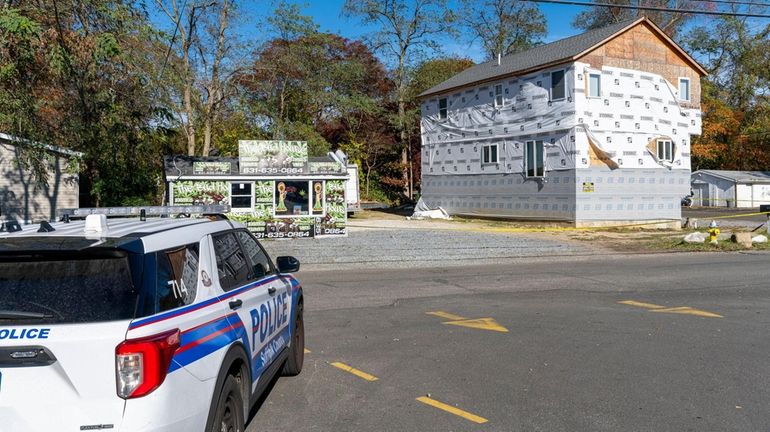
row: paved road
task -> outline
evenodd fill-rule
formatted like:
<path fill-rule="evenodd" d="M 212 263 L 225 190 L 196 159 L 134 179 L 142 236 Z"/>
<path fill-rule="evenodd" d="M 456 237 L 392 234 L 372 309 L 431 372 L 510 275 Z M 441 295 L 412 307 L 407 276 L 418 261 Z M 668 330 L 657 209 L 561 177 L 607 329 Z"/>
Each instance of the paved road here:
<path fill-rule="evenodd" d="M 770 336 L 770 255 L 757 253 L 721 254 L 682 254 L 521 259 L 511 263 L 485 266 L 403 270 L 361 270 L 299 273 L 306 292 L 307 353 L 304 370 L 299 377 L 278 379 L 246 430 L 251 431 L 770 431 Z M 332 365 L 338 362 L 361 371 L 359 376 Z M 469 328 L 473 326 L 503 326 L 508 332 Z M 470 321 L 461 319 L 491 318 L 495 321 Z M 628 299 L 638 303 L 620 304 Z"/>
<path fill-rule="evenodd" d="M 759 208 L 737 208 L 715 207 L 682 207 L 682 218 L 697 219 L 700 221 L 700 226 L 705 226 L 715 217 L 721 226 L 744 226 L 754 228 L 768 221 L 767 215 L 761 214 L 754 214 L 759 212 Z M 750 216 L 744 216 L 732 217 L 738 215 L 743 215 L 746 214 L 753 214 Z"/>

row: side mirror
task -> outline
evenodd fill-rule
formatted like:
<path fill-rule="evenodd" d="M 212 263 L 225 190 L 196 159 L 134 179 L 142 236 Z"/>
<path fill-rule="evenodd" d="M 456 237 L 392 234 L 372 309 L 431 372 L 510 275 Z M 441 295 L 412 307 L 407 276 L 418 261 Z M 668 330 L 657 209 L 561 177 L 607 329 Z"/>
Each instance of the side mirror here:
<path fill-rule="evenodd" d="M 300 267 L 300 262 L 295 257 L 289 256 L 281 256 L 276 259 L 277 266 L 280 273 L 293 273 L 299 271 Z"/>

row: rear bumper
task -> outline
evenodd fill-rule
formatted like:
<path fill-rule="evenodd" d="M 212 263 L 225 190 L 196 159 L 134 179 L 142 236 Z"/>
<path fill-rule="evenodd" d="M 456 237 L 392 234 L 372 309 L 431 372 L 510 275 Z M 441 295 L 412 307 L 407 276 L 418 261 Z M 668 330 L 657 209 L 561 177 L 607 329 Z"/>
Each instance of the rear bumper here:
<path fill-rule="evenodd" d="M 100 414 L 97 410 L 87 413 L 77 408 L 59 406 L 55 408 L 40 404 L 38 404 L 33 415 L 8 405 L 0 406 L 0 432 L 17 432 L 21 431 L 32 432 L 69 431 L 91 430 L 95 431 L 106 430 L 111 432 L 122 430 L 122 420 L 119 416 Z M 95 419 L 102 423 L 94 423 Z"/>
<path fill-rule="evenodd" d="M 215 379 L 201 381 L 194 377 L 186 369 L 180 369 L 168 375 L 165 381 L 156 391 L 145 397 L 127 400 L 123 417 L 123 423 L 120 432 L 173 432 L 182 431 L 189 432 L 204 431 L 214 391 Z"/>

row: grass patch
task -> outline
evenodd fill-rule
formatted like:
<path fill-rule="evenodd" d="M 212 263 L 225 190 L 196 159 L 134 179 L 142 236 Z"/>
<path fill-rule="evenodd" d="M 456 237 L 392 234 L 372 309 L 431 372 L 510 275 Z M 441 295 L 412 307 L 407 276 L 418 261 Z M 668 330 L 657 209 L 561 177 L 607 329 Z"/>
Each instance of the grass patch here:
<path fill-rule="evenodd" d="M 700 231 L 692 229 L 685 229 L 678 231 L 634 230 L 618 230 L 614 230 L 569 233 L 569 238 L 576 241 L 596 243 L 596 244 L 618 252 L 653 252 L 670 251 L 693 252 L 725 252 L 749 250 L 770 250 L 770 243 L 754 243 L 752 248 L 747 248 L 728 239 L 720 240 L 715 246 L 708 242 L 702 243 L 686 243 L 683 239 L 688 233 Z"/>
<path fill-rule="evenodd" d="M 683 238 L 688 232 L 681 232 L 676 234 L 670 233 L 633 239 L 639 243 L 638 248 L 643 250 L 652 251 L 671 251 L 694 252 L 729 252 L 749 250 L 756 250 L 763 251 L 770 250 L 770 243 L 754 243 L 752 247 L 745 247 L 728 239 L 720 241 L 715 245 L 707 241 L 703 243 L 690 243 L 684 242 Z"/>

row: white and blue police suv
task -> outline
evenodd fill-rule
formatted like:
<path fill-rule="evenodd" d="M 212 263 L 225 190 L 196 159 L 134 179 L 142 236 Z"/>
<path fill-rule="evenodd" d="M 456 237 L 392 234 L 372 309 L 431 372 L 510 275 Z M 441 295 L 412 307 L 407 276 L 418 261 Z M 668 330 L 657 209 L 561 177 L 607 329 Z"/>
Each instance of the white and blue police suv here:
<path fill-rule="evenodd" d="M 198 218 L 148 217 L 143 208 L 141 218 L 107 219 L 104 213 L 122 213 L 120 209 L 87 209 L 87 218 L 20 227 L 17 223 L 4 223 L 0 238 L 0 432 L 40 431 L 242 431 L 251 406 L 277 374 L 296 375 L 301 371 L 304 355 L 303 296 L 299 282 L 290 274 L 299 270 L 299 262 L 291 257 L 279 257 L 275 266 L 256 239 L 241 225 L 216 216 Z M 178 211 L 204 213 L 219 209 L 185 207 Z M 147 208 L 151 213 L 173 213 L 174 208 Z"/>

